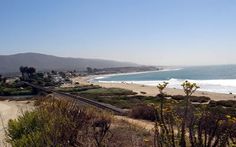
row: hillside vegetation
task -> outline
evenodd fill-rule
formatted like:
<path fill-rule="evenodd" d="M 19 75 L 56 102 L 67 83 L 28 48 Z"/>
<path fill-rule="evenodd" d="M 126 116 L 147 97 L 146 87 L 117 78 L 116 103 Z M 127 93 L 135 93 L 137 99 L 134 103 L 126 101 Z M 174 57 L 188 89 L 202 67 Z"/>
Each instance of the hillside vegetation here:
<path fill-rule="evenodd" d="M 144 140 L 151 140 L 151 134 L 145 130 L 136 127 L 131 125 L 124 121 L 118 121 L 113 119 L 112 114 L 93 108 L 86 107 L 77 105 L 74 102 L 68 101 L 44 98 L 36 102 L 37 108 L 33 111 L 24 113 L 24 115 L 15 120 L 10 120 L 8 125 L 7 136 L 7 140 L 13 147 L 34 146 L 64 146 L 71 147 L 75 146 L 88 147 L 94 147 L 111 146 L 116 147 L 125 146 L 129 147 L 136 146 L 149 146 L 152 144 L 151 141 L 147 142 Z"/>
<path fill-rule="evenodd" d="M 80 105 L 72 101 L 58 100 L 53 97 L 38 100 L 36 109 L 32 112 L 28 112 L 18 119 L 9 121 L 8 130 L 7 129 L 8 142 L 14 146 L 93 146 L 101 147 L 106 146 L 120 146 L 135 147 L 139 146 L 144 147 L 152 146 L 156 147 L 163 146 L 178 146 L 185 147 L 190 146 L 194 147 L 207 146 L 232 146 L 236 144 L 236 114 L 235 101 L 221 101 L 215 102 L 206 97 L 196 97 L 191 95 L 199 88 L 196 84 L 185 81 L 182 86 L 186 96 L 174 96 L 166 95 L 163 91 L 168 83 L 161 84 L 157 87 L 161 93 L 155 97 L 137 95 L 134 91 L 116 88 L 104 88 L 92 85 L 83 86 L 79 86 L 72 88 L 59 88 L 58 90 L 78 95 L 101 102 L 111 104 L 121 108 L 128 109 L 128 116 L 135 119 L 145 119 L 153 122 L 153 130 L 150 132 L 141 128 L 137 128 L 124 121 L 118 121 L 113 118 L 113 114 L 102 110 Z"/>

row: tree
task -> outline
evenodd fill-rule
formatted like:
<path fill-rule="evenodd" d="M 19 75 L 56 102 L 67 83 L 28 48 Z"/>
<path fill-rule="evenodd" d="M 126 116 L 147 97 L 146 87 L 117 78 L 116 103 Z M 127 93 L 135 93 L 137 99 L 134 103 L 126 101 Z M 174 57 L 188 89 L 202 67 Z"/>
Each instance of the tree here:
<path fill-rule="evenodd" d="M 99 71 L 96 67 L 95 69 L 94 67 L 93 72 L 98 72 Z"/>
<path fill-rule="evenodd" d="M 24 78 L 25 68 L 22 66 L 21 65 L 19 69 L 22 75 L 23 80 Z"/>
<path fill-rule="evenodd" d="M 93 73 L 93 69 L 91 67 L 87 67 L 87 72 L 89 73 Z"/>
<path fill-rule="evenodd" d="M 6 80 L 1 74 L 0 76 L 0 85 L 3 84 L 5 84 Z"/>
<path fill-rule="evenodd" d="M 169 82 L 163 82 L 163 84 L 159 84 L 157 87 L 159 90 L 160 94 L 159 95 L 161 99 L 160 108 L 161 113 L 160 111 L 160 113 L 161 123 L 164 124 L 166 123 L 164 123 L 163 108 L 164 103 L 165 97 L 164 99 L 164 94 L 163 90 L 167 87 L 168 83 Z M 164 127 L 167 134 L 168 134 L 168 131 L 164 125 Z"/>
<path fill-rule="evenodd" d="M 180 146 L 182 147 L 186 147 L 186 143 L 185 139 L 186 133 L 186 126 L 187 118 L 189 107 L 189 103 L 190 103 L 189 99 L 192 94 L 199 88 L 201 88 L 195 83 L 191 83 L 187 81 L 185 81 L 181 86 L 183 87 L 185 95 L 186 95 L 185 98 L 185 107 L 183 119 L 182 121 L 181 134 Z"/>
<path fill-rule="evenodd" d="M 7 78 L 5 77 L 3 78 L 2 79 L 2 83 L 5 84 L 6 84 Z"/>
<path fill-rule="evenodd" d="M 51 74 L 56 75 L 57 73 L 57 72 L 53 70 L 52 69 Z"/>
<path fill-rule="evenodd" d="M 26 66 L 21 66 L 19 69 L 22 75 L 22 79 L 25 80 L 26 79 L 26 75 L 28 75 L 27 71 L 28 73 L 28 67 Z"/>
<path fill-rule="evenodd" d="M 36 70 L 34 67 L 30 67 L 27 69 L 27 73 L 30 78 L 32 78 L 33 74 L 37 71 Z"/>
<path fill-rule="evenodd" d="M 66 78 L 66 74 L 63 72 L 59 72 L 59 74 L 62 78 Z"/>
<path fill-rule="evenodd" d="M 21 66 L 19 69 L 22 75 L 22 79 L 25 80 L 29 79 L 27 78 L 32 78 L 33 75 L 36 71 L 37 70 L 33 67 Z"/>
<path fill-rule="evenodd" d="M 172 133 L 172 131 L 169 130 L 165 121 L 164 114 L 163 109 L 164 111 L 164 106 L 165 96 L 164 92 L 163 92 L 166 87 L 167 87 L 168 83 L 169 82 L 163 82 L 162 84 L 160 83 L 157 87 L 158 89 L 160 94 L 156 96 L 160 97 L 160 115 L 159 113 L 160 119 L 159 125 L 160 127 L 160 132 L 159 136 L 160 140 L 159 141 L 159 145 L 158 144 L 156 138 L 158 137 L 155 135 L 154 146 L 157 147 L 155 146 L 162 146 L 163 141 L 166 140 L 167 140 L 168 143 L 167 144 L 168 146 L 172 145 L 171 146 L 175 147 L 174 137 L 174 133 Z M 159 134 L 158 133 L 159 128 L 157 122 L 157 120 L 155 123 L 155 134 Z M 169 133 L 171 132 L 171 134 Z"/>

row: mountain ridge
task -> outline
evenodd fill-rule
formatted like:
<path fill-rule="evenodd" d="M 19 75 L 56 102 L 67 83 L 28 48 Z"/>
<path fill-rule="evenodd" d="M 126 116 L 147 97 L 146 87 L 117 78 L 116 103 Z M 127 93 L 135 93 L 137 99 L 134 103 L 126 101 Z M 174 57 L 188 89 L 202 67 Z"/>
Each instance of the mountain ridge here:
<path fill-rule="evenodd" d="M 35 53 L 29 52 L 27 53 L 21 53 L 10 55 L 0 55 L 0 73 L 14 73 L 19 72 L 19 67 L 22 66 L 32 66 L 36 68 L 36 69 L 40 71 L 59 70 L 78 70 L 83 71 L 81 70 L 86 70 L 87 67 L 96 68 L 104 68 L 125 67 L 132 67 L 139 66 L 138 64 L 127 62 L 123 62 L 110 60 L 100 59 L 91 59 L 81 58 L 65 57 L 61 57 L 39 53 Z"/>

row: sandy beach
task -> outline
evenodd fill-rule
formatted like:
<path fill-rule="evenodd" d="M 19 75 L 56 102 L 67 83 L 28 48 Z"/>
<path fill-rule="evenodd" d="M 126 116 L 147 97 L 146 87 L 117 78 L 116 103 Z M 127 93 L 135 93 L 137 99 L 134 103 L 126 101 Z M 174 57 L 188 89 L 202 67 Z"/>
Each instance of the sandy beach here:
<path fill-rule="evenodd" d="M 131 90 L 138 93 L 138 94 L 142 95 L 144 94 L 140 93 L 143 92 L 147 93 L 145 94 L 144 95 L 149 96 L 155 96 L 159 93 L 157 88 L 154 86 L 149 86 L 136 84 L 124 83 L 110 83 L 90 82 L 88 81 L 92 78 L 94 78 L 94 76 L 89 76 L 87 77 L 77 77 L 72 79 L 73 83 L 78 82 L 83 85 L 84 84 L 94 84 L 99 85 L 102 87 L 109 88 L 113 87 L 118 88 L 122 88 L 126 89 Z M 200 91 L 196 91 L 194 94 L 194 96 L 205 96 L 211 98 L 211 99 L 216 101 L 223 100 L 236 100 L 236 95 L 231 94 L 227 94 L 210 92 Z M 169 94 L 170 95 L 184 95 L 184 93 L 182 89 L 167 88 L 166 90 L 165 88 L 165 93 Z"/>
<path fill-rule="evenodd" d="M 15 119 L 19 116 L 23 114 L 23 112 L 27 111 L 28 110 L 32 110 L 34 106 L 32 101 L 10 101 L 6 100 L 4 101 L 0 101 L 0 115 L 1 119 L 0 130 L 0 146 L 5 146 L 4 139 L 5 139 L 5 135 L 4 128 L 6 128 L 9 120 L 11 119 Z"/>

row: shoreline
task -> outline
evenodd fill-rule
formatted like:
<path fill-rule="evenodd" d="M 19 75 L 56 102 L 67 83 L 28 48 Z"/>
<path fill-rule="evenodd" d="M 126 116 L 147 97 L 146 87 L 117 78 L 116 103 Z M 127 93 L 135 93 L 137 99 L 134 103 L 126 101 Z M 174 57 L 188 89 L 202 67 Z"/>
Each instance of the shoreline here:
<path fill-rule="evenodd" d="M 155 87 L 157 86 L 148 86 L 140 84 L 128 83 L 103 83 L 96 81 L 95 81 L 91 79 L 95 77 L 93 76 L 89 76 L 85 77 L 76 77 L 72 79 L 73 83 L 75 81 L 79 82 L 83 85 L 92 84 L 98 85 L 105 88 L 121 88 L 131 90 L 138 93 L 140 95 L 151 96 L 155 96 L 160 93 L 157 91 L 159 90 Z M 212 92 L 202 91 L 197 91 L 192 95 L 197 96 L 203 96 L 208 97 L 212 100 L 218 101 L 221 100 L 236 100 L 236 95 L 234 94 L 228 94 Z M 170 95 L 184 95 L 184 91 L 181 89 L 170 88 L 166 88 L 164 92 Z M 144 92 L 147 94 L 142 94 Z"/>
<path fill-rule="evenodd" d="M 119 73 L 107 74 L 95 75 L 91 77 L 93 78 L 90 78 L 90 81 L 98 80 L 99 79 L 103 79 L 107 77 L 116 76 L 129 75 L 133 75 L 147 73 L 163 72 L 168 71 L 174 71 L 184 69 L 182 68 L 172 68 L 174 69 L 169 68 L 169 70 L 167 67 L 166 69 L 154 70 L 147 71 L 135 72 Z"/>
<path fill-rule="evenodd" d="M 157 80 L 159 79 L 151 80 L 118 80 L 120 81 L 114 80 L 116 81 L 108 80 L 102 80 L 111 77 L 113 77 L 125 75 L 136 75 L 146 73 L 152 73 L 170 71 L 172 71 L 181 70 L 185 68 L 166 68 L 168 69 L 163 69 L 155 71 L 136 72 L 124 73 L 109 74 L 99 75 L 88 76 L 88 81 L 94 83 L 105 83 L 109 84 L 114 83 L 112 84 L 118 83 L 122 83 L 135 84 L 149 86 L 155 86 L 159 83 L 166 82 L 170 83 L 167 87 L 171 89 L 182 89 L 181 84 L 186 80 L 196 84 L 200 86 L 200 89 L 197 90 L 201 92 L 206 92 L 224 94 L 229 94 L 236 95 L 236 79 L 181 79 L 171 78 L 167 80 Z"/>
<path fill-rule="evenodd" d="M 177 89 L 181 90 L 182 88 L 181 84 L 185 81 L 188 81 L 192 83 L 195 83 L 201 87 L 198 90 L 198 91 L 203 92 L 207 92 L 223 94 L 229 94 L 236 95 L 236 94 L 235 90 L 228 90 L 227 92 L 225 91 L 220 91 L 221 90 L 218 86 L 219 91 L 217 93 L 215 90 L 201 88 L 205 86 L 202 86 L 201 80 L 199 80 L 199 82 L 195 80 L 187 80 L 177 81 L 180 83 L 176 84 L 173 84 L 170 80 L 164 81 L 166 80 L 160 81 L 162 80 L 156 81 L 104 81 L 100 80 L 98 81 L 89 81 L 93 83 L 98 83 L 115 84 L 119 84 L 123 83 L 130 84 L 134 84 L 148 86 L 156 87 L 159 83 L 167 82 L 170 84 L 167 87 L 167 88 L 172 89 Z M 216 80 L 205 80 L 208 81 L 218 81 Z M 231 79 L 235 82 L 236 82 L 236 79 Z M 225 81 L 229 81 L 231 80 L 227 80 Z M 232 88 L 231 86 L 229 89 Z M 217 80 L 220 81 L 222 80 Z M 224 89 L 223 87 L 222 89 Z"/>

